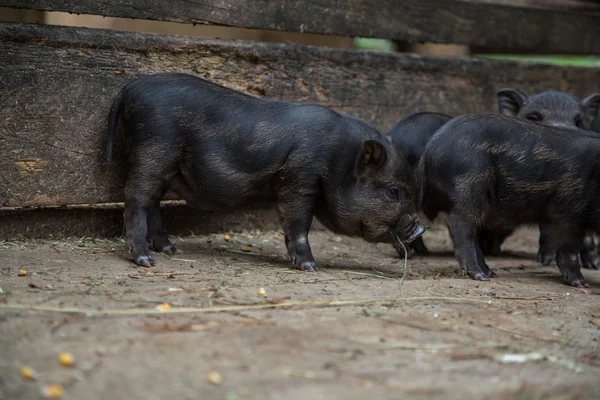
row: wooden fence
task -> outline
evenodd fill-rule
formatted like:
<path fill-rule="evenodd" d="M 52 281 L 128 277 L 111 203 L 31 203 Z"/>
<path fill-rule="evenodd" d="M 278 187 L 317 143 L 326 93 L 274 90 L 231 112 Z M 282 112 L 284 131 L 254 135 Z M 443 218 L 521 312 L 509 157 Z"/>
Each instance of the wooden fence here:
<path fill-rule="evenodd" d="M 496 112 L 495 90 L 505 86 L 518 88 L 528 93 L 554 88 L 581 96 L 600 90 L 600 69 L 563 67 L 465 58 L 440 58 L 401 53 L 383 53 L 277 43 L 247 42 L 32 24 L 0 23 L 0 238 L 65 236 L 70 235 L 113 235 L 122 233 L 122 212 L 118 207 L 102 205 L 122 201 L 122 182 L 119 165 L 104 165 L 105 126 L 111 100 L 124 84 L 140 74 L 168 71 L 193 73 L 250 94 L 299 102 L 315 102 L 363 118 L 385 132 L 402 116 L 415 111 L 436 111 L 454 115 L 469 112 Z M 247 28 L 459 44 L 537 53 L 600 54 L 600 10 L 590 9 L 564 11 L 455 0 L 352 1 L 226 0 L 187 1 L 133 0 L 99 2 L 92 0 L 0 0 L 0 7 L 5 7 L 200 24 L 214 24 Z M 276 221 L 268 210 L 226 214 L 200 213 L 177 207 L 167 211 L 167 227 L 172 232 L 219 230 L 246 226 L 276 226 Z"/>

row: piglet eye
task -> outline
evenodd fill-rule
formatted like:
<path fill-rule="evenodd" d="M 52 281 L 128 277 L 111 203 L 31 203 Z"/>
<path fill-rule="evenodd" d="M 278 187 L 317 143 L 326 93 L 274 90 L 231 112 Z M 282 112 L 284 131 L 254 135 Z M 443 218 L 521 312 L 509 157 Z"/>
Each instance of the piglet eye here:
<path fill-rule="evenodd" d="M 581 128 L 582 128 L 582 119 L 580 115 L 577 115 L 574 119 L 574 123 L 576 127 Z"/>
<path fill-rule="evenodd" d="M 543 118 L 541 114 L 537 112 L 533 112 L 526 115 L 526 119 L 531 121 L 538 122 L 542 121 Z"/>
<path fill-rule="evenodd" d="M 386 192 L 386 196 L 392 200 L 398 201 L 399 200 L 398 193 L 398 189 L 396 188 L 387 188 L 385 194 Z"/>

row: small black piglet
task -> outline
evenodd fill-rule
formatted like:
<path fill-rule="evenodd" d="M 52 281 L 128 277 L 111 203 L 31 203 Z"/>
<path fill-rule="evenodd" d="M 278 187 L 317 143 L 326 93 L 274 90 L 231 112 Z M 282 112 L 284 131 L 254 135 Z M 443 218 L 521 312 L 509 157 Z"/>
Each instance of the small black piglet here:
<path fill-rule="evenodd" d="M 396 122 L 386 135 L 392 142 L 397 151 L 406 156 L 411 167 L 415 169 L 425 149 L 426 145 L 435 132 L 454 117 L 443 114 L 432 112 L 420 112 L 411 114 Z"/>
<path fill-rule="evenodd" d="M 459 263 L 473 279 L 486 280 L 496 275 L 487 265 L 478 238 L 483 228 L 495 231 L 511 231 L 522 224 L 538 224 L 547 236 L 551 248 L 556 249 L 557 262 L 566 283 L 580 288 L 586 285 L 581 271 L 578 257 L 586 231 L 599 231 L 600 224 L 600 134 L 573 128 L 557 128 L 504 116 L 471 114 L 456 118 L 444 125 L 429 142 L 419 164 L 419 203 L 427 217 L 441 212 L 448 212 L 447 223 Z"/>
<path fill-rule="evenodd" d="M 582 100 L 560 91 L 548 91 L 529 96 L 515 89 L 507 88 L 497 91 L 499 111 L 502 115 L 511 116 L 536 122 L 549 126 L 560 127 L 574 127 L 585 130 L 595 130 L 594 121 L 600 107 L 600 94 L 596 93 L 586 96 Z M 600 269 L 600 258 L 591 235 L 585 235 L 581 254 L 581 258 L 584 268 Z M 485 244 L 484 253 L 499 254 L 502 243 L 513 231 L 493 232 L 485 231 L 481 240 Z M 555 250 L 551 246 L 544 230 L 540 228 L 539 250 L 535 259 L 547 266 L 554 261 Z"/>
<path fill-rule="evenodd" d="M 529 96 L 518 90 L 510 88 L 504 88 L 497 92 L 499 114 L 525 119 L 549 126 L 578 128 L 586 130 L 592 129 L 594 119 L 600 106 L 600 94 L 592 94 L 580 100 L 564 92 L 552 90 L 539 93 Z M 447 115 L 431 112 L 422 112 L 407 116 L 396 123 L 386 135 L 391 138 L 395 148 L 400 152 L 406 154 L 412 167 L 416 165 L 422 154 L 427 143 L 437 130 L 453 118 Z M 501 244 L 514 230 L 494 231 L 483 229 L 480 233 L 479 238 L 483 254 L 499 256 Z M 584 268 L 600 268 L 600 259 L 591 236 L 586 235 L 581 255 Z M 540 246 L 536 259 L 546 265 L 550 264 L 554 259 L 554 250 L 550 247 L 544 231 L 540 230 Z M 424 255 L 428 252 L 421 236 L 411 244 L 411 248 Z"/>
<path fill-rule="evenodd" d="M 111 161 L 113 136 L 118 129 L 123 140 L 126 153 L 128 175 L 125 190 L 125 219 L 129 250 L 138 265 L 151 266 L 155 263 L 149 252 L 148 241 L 156 251 L 172 255 L 176 250 L 162 227 L 159 202 L 169 187 L 190 205 L 205 210 L 231 210 L 259 203 L 276 203 L 289 255 L 296 268 L 313 272 L 316 267 L 307 236 L 314 216 L 335 233 L 360 237 L 371 242 L 387 242 L 399 247 L 401 242 L 408 243 L 423 232 L 416 215 L 414 178 L 406 161 L 395 152 L 391 144 L 372 126 L 360 120 L 321 106 L 256 98 L 194 76 L 180 73 L 160 73 L 137 78 L 123 88 L 114 101 L 109 122 L 107 160 Z"/>

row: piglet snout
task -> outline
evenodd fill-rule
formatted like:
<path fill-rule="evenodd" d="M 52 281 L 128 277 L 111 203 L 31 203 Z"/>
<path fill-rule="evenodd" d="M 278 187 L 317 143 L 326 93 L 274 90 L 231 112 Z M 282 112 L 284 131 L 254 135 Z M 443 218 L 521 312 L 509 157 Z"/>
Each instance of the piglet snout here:
<path fill-rule="evenodd" d="M 405 215 L 399 222 L 396 227 L 395 232 L 391 235 L 396 236 L 392 238 L 393 243 L 401 241 L 405 245 L 409 244 L 423 234 L 425 229 L 420 223 L 419 219 L 417 215 Z"/>

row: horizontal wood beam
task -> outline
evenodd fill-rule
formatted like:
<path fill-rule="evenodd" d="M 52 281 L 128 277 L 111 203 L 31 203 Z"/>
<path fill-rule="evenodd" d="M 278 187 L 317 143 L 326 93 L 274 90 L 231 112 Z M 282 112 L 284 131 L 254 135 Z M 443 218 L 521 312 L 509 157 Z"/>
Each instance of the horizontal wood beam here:
<path fill-rule="evenodd" d="M 0 0 L 0 7 L 6 7 L 130 18 L 189 23 L 212 24 L 246 28 L 339 35 L 353 37 L 369 37 L 399 40 L 462 44 L 488 48 L 509 49 L 539 53 L 600 54 L 600 12 L 559 8 L 517 7 L 503 4 L 461 0 L 358 0 L 348 1 L 314 0 L 310 1 L 296 0 L 203 0 L 199 1 L 181 0 L 130 0 L 108 1 L 86 0 Z"/>
<path fill-rule="evenodd" d="M 70 237 L 116 237 L 124 235 L 123 209 L 110 208 L 70 208 L 68 209 L 40 209 L 30 210 L 0 211 L 0 240 L 59 239 Z M 238 232 L 254 230 L 279 230 L 280 226 L 276 210 L 272 209 L 251 209 L 229 213 L 199 212 L 184 206 L 163 207 L 162 214 L 165 226 L 170 235 L 179 235 L 183 236 L 229 232 Z M 313 229 L 324 229 L 321 225 L 317 223 Z M 127 249 L 124 244 L 123 250 Z"/>
<path fill-rule="evenodd" d="M 471 112 L 496 112 L 495 90 L 508 86 L 532 93 L 548 89 L 558 89 L 580 96 L 590 93 L 592 82 L 600 82 L 600 70 L 472 59 L 451 59 L 291 45 L 225 41 L 56 26 L 0 23 L 0 113 L 0 207 L 17 207 L 122 202 L 122 169 L 119 162 L 109 165 L 104 164 L 105 127 L 112 99 L 124 84 L 140 74 L 173 71 L 191 73 L 251 94 L 290 101 L 319 103 L 374 123 L 383 133 L 401 116 L 418 111 L 434 111 L 455 115 Z M 116 157 L 120 158 L 120 148 L 116 145 Z"/>

